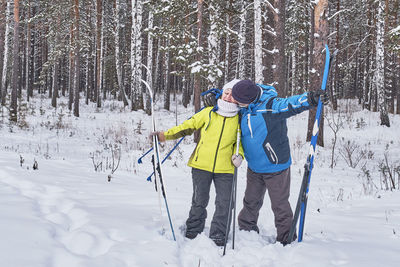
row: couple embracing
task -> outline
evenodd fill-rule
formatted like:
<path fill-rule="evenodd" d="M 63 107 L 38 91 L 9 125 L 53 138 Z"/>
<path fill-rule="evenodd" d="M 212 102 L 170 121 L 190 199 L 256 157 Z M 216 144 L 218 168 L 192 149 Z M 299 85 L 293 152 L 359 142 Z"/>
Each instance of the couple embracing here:
<path fill-rule="evenodd" d="M 151 135 L 157 134 L 159 141 L 173 140 L 191 134 L 196 130 L 200 130 L 200 139 L 188 162 L 188 166 L 192 167 L 193 192 L 190 212 L 186 224 L 185 237 L 193 239 L 204 230 L 211 183 L 214 182 L 216 194 L 214 215 L 210 227 L 209 236 L 217 246 L 224 246 L 227 227 L 229 210 L 234 170 L 241 165 L 243 158 L 247 159 L 247 181 L 243 203 L 243 207 L 238 216 L 239 229 L 246 231 L 255 231 L 259 233 L 258 223 L 259 212 L 263 204 L 264 196 L 267 190 L 269 195 L 274 216 L 277 233 L 276 240 L 286 246 L 293 217 L 293 213 L 289 202 L 290 184 L 290 167 L 291 163 L 290 148 L 287 132 L 286 118 L 317 106 L 319 98 L 324 102 L 328 102 L 328 96 L 321 90 L 308 92 L 286 98 L 278 98 L 274 87 L 255 83 L 249 80 L 234 80 L 224 85 L 222 95 L 217 101 L 217 105 L 213 107 L 206 107 L 181 124 L 164 132 L 155 132 Z M 241 143 L 239 149 L 239 155 L 236 155 L 236 134 L 239 126 L 241 133 Z"/>

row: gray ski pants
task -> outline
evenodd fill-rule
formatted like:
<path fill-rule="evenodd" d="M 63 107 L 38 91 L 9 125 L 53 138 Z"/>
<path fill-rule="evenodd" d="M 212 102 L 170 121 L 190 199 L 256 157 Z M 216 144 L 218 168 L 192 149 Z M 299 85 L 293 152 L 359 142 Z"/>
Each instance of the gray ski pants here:
<path fill-rule="evenodd" d="M 228 215 L 229 205 L 233 178 L 233 174 L 225 173 L 213 173 L 198 169 L 192 168 L 193 192 L 191 210 L 190 208 L 189 217 L 186 222 L 186 232 L 196 234 L 201 233 L 204 229 L 207 212 L 206 208 L 209 201 L 209 195 L 211 183 L 213 181 L 216 189 L 215 212 L 211 224 L 209 235 L 211 239 L 221 239 L 225 237 Z"/>
<path fill-rule="evenodd" d="M 248 168 L 247 173 L 247 184 L 243 201 L 243 207 L 238 216 L 238 222 L 240 230 L 255 231 L 260 232 L 257 223 L 260 210 L 262 206 L 265 193 L 267 189 L 270 198 L 271 204 L 275 219 L 275 226 L 277 230 L 277 242 L 285 242 L 288 236 L 293 218 L 293 213 L 289 202 L 290 184 L 290 168 L 276 173 L 256 173 Z"/>

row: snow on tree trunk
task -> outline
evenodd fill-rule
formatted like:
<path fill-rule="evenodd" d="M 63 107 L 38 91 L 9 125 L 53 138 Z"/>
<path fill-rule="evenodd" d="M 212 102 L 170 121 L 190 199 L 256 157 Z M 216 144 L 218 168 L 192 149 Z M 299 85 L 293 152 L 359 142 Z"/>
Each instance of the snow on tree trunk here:
<path fill-rule="evenodd" d="M 1 103 L 4 107 L 6 98 L 7 90 L 6 86 L 7 84 L 7 76 L 8 58 L 10 41 L 11 17 L 11 0 L 6 0 L 7 2 L 6 12 L 5 17 L 6 25 L 5 34 L 4 49 L 3 62 L 1 86 Z"/>
<path fill-rule="evenodd" d="M 375 83 L 378 99 L 378 105 L 380 114 L 381 124 L 386 126 L 390 128 L 390 123 L 387 110 L 387 102 L 385 98 L 384 75 L 384 55 L 385 51 L 384 44 L 384 15 L 383 11 L 384 7 L 384 1 L 378 1 L 379 3 L 378 5 L 376 27 L 376 60 L 375 79 Z"/>
<path fill-rule="evenodd" d="M 202 32 L 203 24 L 202 26 L 203 18 L 203 0 L 197 0 L 197 51 L 198 49 L 196 58 L 197 62 L 201 62 L 202 41 Z M 200 110 L 200 98 L 201 90 L 200 75 L 196 73 L 194 73 L 194 104 L 195 110 L 196 112 Z M 195 141 L 198 140 L 198 133 L 197 135 L 195 131 Z"/>
<path fill-rule="evenodd" d="M 6 18 L 6 14 L 5 16 L 6 10 L 6 0 L 0 0 L 0 101 L 1 99 L 2 77 L 2 73 L 4 60 L 4 45 L 5 38 Z"/>
<path fill-rule="evenodd" d="M 220 50 L 219 45 L 218 20 L 220 14 L 217 9 L 217 7 L 211 0 L 209 3 L 209 14 L 211 23 L 210 28 L 208 39 L 209 61 L 209 68 L 208 79 L 210 87 L 217 87 L 217 78 L 221 77 L 222 73 L 219 69 L 219 52 Z"/>
<path fill-rule="evenodd" d="M 152 33 L 148 31 L 148 37 L 147 66 L 146 80 L 151 87 L 153 84 L 153 38 Z M 148 27 L 149 31 L 153 28 L 153 20 L 154 20 L 153 16 L 153 12 L 150 7 L 148 18 Z M 150 99 L 149 93 L 148 93 L 146 89 L 146 113 L 150 115 L 151 112 Z"/>
<path fill-rule="evenodd" d="M 164 80 L 163 84 L 164 84 L 163 92 L 164 98 L 164 109 L 169 110 L 170 110 L 170 87 L 171 89 L 170 82 L 170 57 L 170 53 L 168 49 L 167 49 L 164 54 L 164 75 L 162 75 Z M 165 47 L 170 47 L 170 42 L 168 38 L 166 41 L 165 39 L 166 44 Z"/>
<path fill-rule="evenodd" d="M 231 50 L 230 31 L 229 33 L 231 26 L 231 17 L 228 13 L 226 16 L 226 28 L 228 32 L 227 31 L 225 42 L 225 51 L 224 70 L 225 70 L 224 83 L 225 85 L 228 81 L 229 83 L 229 63 L 230 63 L 229 59 L 230 59 Z"/>
<path fill-rule="evenodd" d="M 132 24 L 131 47 L 131 98 L 132 110 L 137 110 L 143 107 L 143 102 L 141 86 L 141 80 L 142 76 L 141 69 L 142 71 L 141 52 L 141 35 L 142 13 L 142 0 L 132 0 L 132 11 L 131 9 L 132 17 Z"/>
<path fill-rule="evenodd" d="M 256 83 L 264 83 L 263 70 L 264 69 L 262 63 L 263 58 L 262 47 L 262 34 L 261 27 L 262 29 L 261 12 L 261 5 L 260 0 L 254 0 L 254 48 L 255 80 Z"/>
<path fill-rule="evenodd" d="M 237 64 L 237 68 L 236 78 L 240 79 L 244 79 L 245 77 L 245 63 L 244 59 L 245 57 L 244 53 L 246 38 L 246 11 L 245 4 L 244 0 L 242 0 L 241 3 L 240 23 L 239 32 L 239 37 L 238 35 L 239 41 L 238 51 Z"/>
<path fill-rule="evenodd" d="M 10 108 L 10 120 L 16 122 L 17 122 L 17 96 L 19 81 L 19 59 L 20 61 L 19 54 L 19 0 L 14 0 L 14 38 L 13 43 L 14 41 L 13 48 L 13 69 L 12 88 Z"/>
<path fill-rule="evenodd" d="M 120 45 L 120 41 L 121 17 L 122 17 L 121 10 L 122 12 L 121 5 L 121 0 L 116 0 L 115 15 L 116 24 L 115 31 L 115 55 L 117 78 L 118 86 L 120 93 L 120 95 L 123 101 L 124 105 L 125 106 L 129 105 L 127 97 L 125 91 L 123 81 L 122 73 L 123 67 L 123 63 L 121 59 Z"/>
<path fill-rule="evenodd" d="M 100 106 L 101 108 L 101 98 L 100 94 L 101 90 L 101 77 L 102 79 L 101 70 L 102 70 L 101 65 L 102 60 L 101 55 L 102 55 L 101 50 L 102 52 L 102 29 L 103 5 L 102 0 L 96 0 L 96 65 L 95 63 L 96 69 L 95 71 L 96 75 L 96 83 L 95 96 L 98 109 Z"/>
<path fill-rule="evenodd" d="M 80 94 L 79 96 L 80 90 L 80 40 L 79 19 L 80 21 L 79 12 L 79 0 L 74 0 L 75 5 L 74 6 L 74 27 L 75 35 L 74 46 L 75 52 L 74 50 L 75 62 L 75 66 L 74 87 L 74 116 L 79 117 L 79 102 Z"/>

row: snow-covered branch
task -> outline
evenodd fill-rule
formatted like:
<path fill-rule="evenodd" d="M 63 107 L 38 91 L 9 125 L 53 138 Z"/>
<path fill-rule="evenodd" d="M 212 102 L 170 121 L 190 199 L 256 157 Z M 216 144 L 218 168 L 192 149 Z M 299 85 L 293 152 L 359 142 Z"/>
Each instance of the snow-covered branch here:
<path fill-rule="evenodd" d="M 269 1 L 265 1 L 265 4 L 266 2 L 268 8 L 275 14 L 279 14 L 279 12 L 280 14 L 279 9 L 275 8 Z"/>

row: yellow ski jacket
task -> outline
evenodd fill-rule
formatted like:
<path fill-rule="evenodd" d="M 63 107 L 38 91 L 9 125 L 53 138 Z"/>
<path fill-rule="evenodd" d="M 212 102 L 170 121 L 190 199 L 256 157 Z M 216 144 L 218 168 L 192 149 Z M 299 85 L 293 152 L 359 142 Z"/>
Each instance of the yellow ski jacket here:
<path fill-rule="evenodd" d="M 188 162 L 188 166 L 199 169 L 215 173 L 234 173 L 234 166 L 231 161 L 232 155 L 236 153 L 237 130 L 239 126 L 239 116 L 237 115 L 233 117 L 224 117 L 211 110 L 214 107 L 207 107 L 202 110 L 181 124 L 166 131 L 164 133 L 166 140 L 173 140 L 187 135 L 191 135 L 195 130 L 201 129 L 200 134 L 200 139 Z M 239 154 L 243 157 L 243 149 L 240 143 L 239 150 Z"/>

